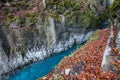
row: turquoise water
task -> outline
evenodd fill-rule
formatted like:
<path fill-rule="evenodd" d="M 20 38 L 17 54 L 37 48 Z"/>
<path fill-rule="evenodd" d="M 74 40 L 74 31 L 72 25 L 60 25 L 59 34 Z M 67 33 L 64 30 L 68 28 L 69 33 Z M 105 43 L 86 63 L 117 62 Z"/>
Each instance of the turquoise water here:
<path fill-rule="evenodd" d="M 84 44 L 84 43 L 80 45 L 75 45 L 70 49 L 56 54 L 50 57 L 45 59 L 32 64 L 28 66 L 17 72 L 5 80 L 35 80 L 39 78 L 40 77 L 44 76 L 51 71 L 55 69 L 54 68 L 61 60 L 62 59 L 66 56 L 67 56 L 74 52 L 77 48 L 78 47 L 79 47 Z"/>
<path fill-rule="evenodd" d="M 109 28 L 109 23 L 110 22 L 106 21 L 102 24 L 103 29 L 107 28 L 108 26 Z"/>

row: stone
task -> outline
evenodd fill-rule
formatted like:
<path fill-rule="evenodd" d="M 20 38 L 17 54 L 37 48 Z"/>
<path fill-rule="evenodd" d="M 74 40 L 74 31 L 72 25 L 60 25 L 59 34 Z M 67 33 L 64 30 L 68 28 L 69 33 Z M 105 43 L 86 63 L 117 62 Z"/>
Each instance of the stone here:
<path fill-rule="evenodd" d="M 68 75 L 69 75 L 71 69 L 69 68 L 67 69 L 65 69 L 65 74 Z"/>

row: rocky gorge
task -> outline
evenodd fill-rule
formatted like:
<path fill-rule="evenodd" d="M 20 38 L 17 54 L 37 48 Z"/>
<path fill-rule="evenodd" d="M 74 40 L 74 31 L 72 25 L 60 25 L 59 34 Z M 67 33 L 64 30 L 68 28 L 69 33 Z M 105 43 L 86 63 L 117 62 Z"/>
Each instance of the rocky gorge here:
<path fill-rule="evenodd" d="M 5 73 L 8 73 L 15 70 L 17 68 L 23 67 L 24 65 L 33 63 L 34 62 L 41 60 L 54 54 L 68 49 L 72 47 L 75 44 L 80 44 L 87 40 L 92 33 L 97 29 L 100 28 L 101 24 L 102 23 L 107 19 L 106 8 L 109 5 L 114 1 L 112 0 L 109 2 L 106 0 L 73 0 L 75 1 L 69 0 L 35 0 L 37 1 L 31 0 L 29 1 L 25 0 L 21 0 L 20 4 L 16 2 L 13 3 L 9 2 L 10 5 L 1 5 L 0 12 L 0 19 L 1 23 L 0 28 L 0 75 L 1 79 L 3 77 Z M 119 33 L 118 36 L 118 44 L 116 45 L 119 45 Z"/>

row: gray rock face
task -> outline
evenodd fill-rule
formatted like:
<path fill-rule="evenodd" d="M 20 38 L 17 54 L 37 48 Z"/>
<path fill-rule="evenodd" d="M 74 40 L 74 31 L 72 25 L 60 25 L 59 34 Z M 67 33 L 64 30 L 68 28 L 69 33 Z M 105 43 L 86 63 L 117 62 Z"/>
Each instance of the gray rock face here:
<path fill-rule="evenodd" d="M 120 43 L 119 45 L 120 41 L 120 37 L 118 38 L 117 39 L 117 47 L 120 51 Z"/>
<path fill-rule="evenodd" d="M 120 50 L 120 28 L 117 35 L 116 43 L 116 47 Z M 120 23 L 117 24 L 119 24 L 118 27 L 120 27 Z"/>
<path fill-rule="evenodd" d="M 5 56 L 5 52 L 4 52 L 2 47 L 0 43 L 0 74 L 1 74 L 5 71 L 7 71 L 8 67 L 7 63 L 8 59 L 6 55 Z"/>

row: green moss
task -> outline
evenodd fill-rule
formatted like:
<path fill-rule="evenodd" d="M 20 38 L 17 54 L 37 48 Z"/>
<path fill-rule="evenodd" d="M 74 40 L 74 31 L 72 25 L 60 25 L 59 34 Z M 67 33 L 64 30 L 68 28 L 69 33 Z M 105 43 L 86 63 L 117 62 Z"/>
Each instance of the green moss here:
<path fill-rule="evenodd" d="M 119 0 L 114 0 L 113 4 L 108 8 L 109 12 L 109 16 L 112 18 L 117 12 L 118 10 L 119 12 L 120 7 Z M 118 12 L 118 14 L 119 14 L 119 13 Z"/>
<path fill-rule="evenodd" d="M 21 46 L 19 48 L 19 45 L 16 49 L 17 52 L 24 52 L 25 50 L 25 48 Z"/>
<path fill-rule="evenodd" d="M 89 42 L 99 39 L 98 32 L 95 32 L 93 35 L 88 38 L 87 42 Z"/>
<path fill-rule="evenodd" d="M 60 3 L 59 3 L 56 5 L 57 9 L 56 13 L 57 12 L 59 14 L 60 14 L 64 13 L 65 9 L 64 4 L 63 6 L 63 2 L 62 2 Z"/>
<path fill-rule="evenodd" d="M 98 20 L 98 17 L 97 16 L 93 16 L 92 18 L 91 16 L 91 21 L 90 25 L 91 23 L 90 27 L 92 28 L 96 28 Z"/>
<path fill-rule="evenodd" d="M 55 13 L 54 14 L 53 13 L 51 17 L 58 23 L 61 21 L 61 17 L 60 19 L 59 14 Z"/>
<path fill-rule="evenodd" d="M 14 22 L 21 26 L 26 25 L 26 24 L 29 25 L 35 25 L 37 23 L 37 19 L 35 15 L 36 14 L 25 14 L 28 15 L 24 18 L 20 18 L 19 16 L 15 16 L 15 15 L 9 13 L 7 17 L 3 22 L 6 26 L 7 25 L 11 24 L 11 22 Z"/>
<path fill-rule="evenodd" d="M 71 19 L 70 22 L 70 26 L 74 26 L 76 21 L 76 15 L 74 14 Z"/>
<path fill-rule="evenodd" d="M 54 18 L 58 17 L 58 15 L 59 14 L 55 13 L 54 14 L 53 13 L 51 17 Z"/>
<path fill-rule="evenodd" d="M 14 7 L 15 7 L 17 11 L 20 10 L 24 10 L 28 8 L 29 6 L 29 4 L 27 2 L 23 1 L 19 1 L 18 3 L 14 4 L 11 5 Z"/>
<path fill-rule="evenodd" d="M 109 18 L 109 16 L 108 12 L 103 12 L 99 15 L 99 19 L 102 23 L 103 22 Z"/>
<path fill-rule="evenodd" d="M 119 4 L 119 0 L 114 0 L 113 4 L 109 7 L 109 11 L 111 12 L 114 11 Z"/>
<path fill-rule="evenodd" d="M 26 12 L 24 13 L 23 13 L 25 17 L 34 17 L 38 14 L 36 13 L 30 13 Z"/>
<path fill-rule="evenodd" d="M 13 22 L 15 16 L 11 13 L 9 13 L 6 18 L 6 19 L 3 20 L 3 22 L 5 25 L 9 25 L 12 21 Z"/>
<path fill-rule="evenodd" d="M 13 19 L 14 17 L 14 15 L 10 13 L 7 15 L 8 18 Z"/>
<path fill-rule="evenodd" d="M 26 18 L 26 24 L 29 25 L 35 25 L 37 22 L 37 18 L 35 17 L 30 17 Z"/>
<path fill-rule="evenodd" d="M 64 3 L 66 9 L 70 9 L 73 8 L 73 10 L 77 10 L 80 9 L 81 3 L 83 1 L 77 1 L 69 0 L 65 0 Z"/>
<path fill-rule="evenodd" d="M 54 77 L 54 79 L 52 80 L 65 80 L 63 76 L 55 74 Z"/>
<path fill-rule="evenodd" d="M 120 14 L 120 9 L 119 9 L 115 12 L 118 14 Z"/>

